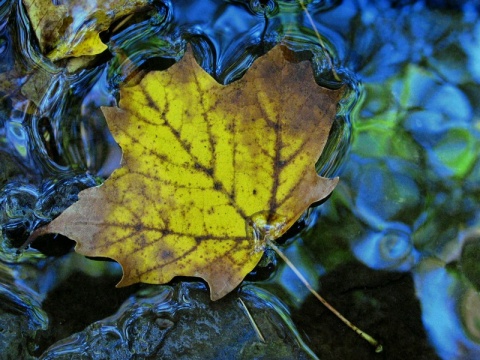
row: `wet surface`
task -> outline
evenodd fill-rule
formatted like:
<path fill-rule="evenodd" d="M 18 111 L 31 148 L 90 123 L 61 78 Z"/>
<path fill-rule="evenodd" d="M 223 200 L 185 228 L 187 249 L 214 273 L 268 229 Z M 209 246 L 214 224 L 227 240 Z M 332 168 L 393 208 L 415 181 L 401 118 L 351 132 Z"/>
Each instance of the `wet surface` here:
<path fill-rule="evenodd" d="M 259 358 L 280 359 L 309 359 L 313 355 L 302 347 L 302 342 L 296 335 L 292 324 L 278 300 L 273 295 L 252 286 L 245 287 L 237 294 L 231 294 L 213 303 L 209 301 L 209 296 L 204 284 L 187 282 L 170 286 L 151 287 L 139 291 L 122 305 L 116 314 L 92 324 L 82 331 L 53 345 L 42 355 L 41 359 L 68 359 L 81 357 L 92 358 L 96 357 L 122 359 L 139 357 L 145 358 L 206 359 L 230 358 L 247 359 Z M 251 321 L 256 322 L 253 327 Z"/>
<path fill-rule="evenodd" d="M 2 233 L 0 253 L 1 322 L 6 325 L 0 335 L 0 348 L 11 349 L 10 358 L 34 358 L 55 342 L 71 337 L 59 346 L 65 351 L 80 351 L 71 334 L 118 311 L 120 303 L 138 290 L 134 287 L 121 294 L 111 285 L 120 273 L 114 263 L 89 260 L 70 254 L 71 244 L 66 240 L 51 238 L 18 252 L 32 230 L 49 221 L 76 200 L 79 190 L 101 183 L 119 163 L 120 153 L 107 128 L 99 107 L 116 105 L 119 83 L 137 81 L 145 71 L 167 68 L 181 57 L 186 42 L 190 42 L 201 65 L 221 83 L 228 83 L 242 75 L 256 58 L 280 41 L 312 61 L 318 83 L 334 87 L 346 82 L 350 89 L 339 112 L 329 143 L 316 168 L 326 176 L 340 175 L 341 181 L 329 200 L 312 212 L 303 231 L 285 240 L 284 251 L 313 285 L 351 320 L 384 343 L 385 353 L 377 355 L 314 300 L 290 270 L 270 253 L 263 265 L 270 263 L 267 269 L 258 269 L 249 279 L 270 293 L 288 306 L 299 333 L 305 341 L 304 352 L 310 347 L 321 359 L 362 358 L 474 359 L 480 354 L 480 337 L 478 328 L 480 269 L 479 221 L 480 179 L 480 110 L 477 99 L 480 93 L 480 33 L 478 5 L 473 1 L 305 1 L 304 8 L 297 1 L 202 1 L 201 10 L 197 1 L 160 2 L 101 35 L 110 49 L 79 64 L 67 59 L 52 64 L 40 51 L 21 1 L 0 1 L 0 225 Z M 102 287 L 96 308 L 89 304 L 95 299 L 77 295 L 82 288 L 68 287 L 75 280 L 69 274 L 82 277 L 86 288 Z M 21 329 L 27 335 L 21 340 L 10 335 Z M 61 317 L 57 309 L 63 304 L 71 310 Z M 64 242 L 64 246 L 50 245 L 53 241 Z"/>
<path fill-rule="evenodd" d="M 338 319 L 325 309 L 318 306 L 318 300 L 310 295 L 298 310 L 293 312 L 292 318 L 305 333 L 307 343 L 316 354 L 321 354 L 321 359 L 417 359 L 421 360 L 438 359 L 434 348 L 429 342 L 421 321 L 421 309 L 415 295 L 415 290 L 412 278 L 406 273 L 375 271 L 358 262 L 352 261 L 335 269 L 321 278 L 321 295 L 336 305 L 337 310 L 362 329 L 368 329 L 381 342 L 384 350 L 376 355 L 369 344 L 360 340 L 356 334 L 341 324 Z"/>

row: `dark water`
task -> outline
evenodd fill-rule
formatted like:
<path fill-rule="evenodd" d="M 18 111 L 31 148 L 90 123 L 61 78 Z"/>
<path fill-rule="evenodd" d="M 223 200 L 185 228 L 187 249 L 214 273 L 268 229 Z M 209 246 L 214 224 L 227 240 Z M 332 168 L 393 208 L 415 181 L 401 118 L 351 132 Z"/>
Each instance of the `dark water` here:
<path fill-rule="evenodd" d="M 120 153 L 108 131 L 99 107 L 117 103 L 119 83 L 133 81 L 145 71 L 166 69 L 181 57 L 186 42 L 190 43 L 203 67 L 224 85 L 240 77 L 258 56 L 280 42 L 312 59 L 317 82 L 331 88 L 345 82 L 350 89 L 343 102 L 326 149 L 316 168 L 326 176 L 340 175 L 341 182 L 328 201 L 310 213 L 298 227 L 301 232 L 286 239 L 285 252 L 315 287 L 348 317 L 384 343 L 385 353 L 377 355 L 328 314 L 280 260 L 258 270 L 248 278 L 258 287 L 249 295 L 252 306 L 269 302 L 285 324 L 283 328 L 308 357 L 314 352 L 320 359 L 353 358 L 474 359 L 480 357 L 480 217 L 480 160 L 477 150 L 480 144 L 480 10 L 475 1 L 305 1 L 307 13 L 297 1 L 159 1 L 101 35 L 110 49 L 75 69 L 68 61 L 50 62 L 40 51 L 28 17 L 20 1 L 0 1 L 0 223 L 2 238 L 0 245 L 0 319 L 13 328 L 0 331 L 0 348 L 11 349 L 11 358 L 36 358 L 52 345 L 45 358 L 85 354 L 84 340 L 97 344 L 105 333 L 87 330 L 78 336 L 68 337 L 90 325 L 120 330 L 131 308 L 119 305 L 139 288 L 118 291 L 113 286 L 121 271 L 115 263 L 89 260 L 71 253 L 72 242 L 59 237 L 44 239 L 21 252 L 17 251 L 33 229 L 47 222 L 76 200 L 79 190 L 101 183 L 119 163 Z M 179 303 L 159 302 L 162 315 L 174 313 Z M 125 357 L 139 346 L 117 342 Z M 148 356 L 161 356 L 155 347 Z M 20 330 L 26 335 L 20 338 L 14 334 Z M 118 312 L 97 325 L 92 324 Z M 250 359 L 261 355 L 250 352 Z"/>

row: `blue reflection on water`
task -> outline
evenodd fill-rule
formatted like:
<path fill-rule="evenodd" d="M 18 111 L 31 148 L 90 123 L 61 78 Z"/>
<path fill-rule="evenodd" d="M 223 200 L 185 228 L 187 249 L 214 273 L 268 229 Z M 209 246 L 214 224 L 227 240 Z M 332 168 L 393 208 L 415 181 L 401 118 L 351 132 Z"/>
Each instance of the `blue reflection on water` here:
<path fill-rule="evenodd" d="M 436 264 L 431 264 L 423 265 L 427 268 L 420 272 L 414 272 L 414 279 L 416 288 L 422 307 L 422 318 L 431 340 L 440 356 L 444 359 L 475 359 L 480 357 L 480 345 L 466 336 L 464 327 L 460 319 L 459 306 L 464 291 L 462 282 L 457 278 L 447 271 L 442 263 Z M 475 316 L 471 312 L 467 316 Z M 478 311 L 479 309 L 471 309 L 471 311 Z"/>
<path fill-rule="evenodd" d="M 28 154 L 29 138 L 26 130 L 24 126 L 20 123 L 14 121 L 6 122 L 6 138 L 9 143 L 14 144 L 15 149 L 17 154 L 22 158 L 26 158 Z"/>
<path fill-rule="evenodd" d="M 480 63 L 476 60 L 480 58 L 480 23 L 477 23 L 472 33 L 465 33 L 461 35 L 460 39 L 466 53 L 467 53 L 468 57 L 467 63 L 469 71 L 471 75 L 476 82 L 480 82 Z"/>
<path fill-rule="evenodd" d="M 363 237 L 352 243 L 352 250 L 355 255 L 371 268 L 376 269 L 403 271 L 411 270 L 414 265 L 419 261 L 420 253 L 415 249 L 412 241 L 410 228 L 404 224 L 400 223 L 391 223 L 390 226 L 382 231 L 370 231 Z"/>
<path fill-rule="evenodd" d="M 169 26 L 175 33 L 189 39 L 201 55 L 202 65 L 206 70 L 223 83 L 229 83 L 246 69 L 244 63 L 249 64 L 253 61 L 252 52 L 260 47 L 265 24 L 264 16 L 253 16 L 248 6 L 239 2 L 227 3 L 220 0 L 211 0 L 199 2 L 194 0 L 178 2 L 169 2 L 172 13 L 172 20 Z M 239 49 L 249 49 L 245 52 L 237 51 Z M 234 69 L 240 65 L 239 70 Z"/>
<path fill-rule="evenodd" d="M 355 190 L 357 194 L 355 198 L 354 207 L 356 215 L 372 227 L 380 229 L 387 226 L 388 222 L 396 219 L 400 220 L 406 216 L 405 212 L 411 209 L 415 214 L 415 209 L 421 202 L 421 196 L 418 185 L 410 175 L 408 162 L 405 167 L 402 161 L 391 160 L 387 159 L 385 162 L 379 161 L 367 161 L 359 159 L 355 165 L 346 169 L 345 174 L 345 178 L 355 181 Z M 355 161 L 354 156 L 351 160 Z"/>
<path fill-rule="evenodd" d="M 412 273 L 423 313 L 422 318 L 429 336 L 439 355 L 445 359 L 471 359 L 479 357 L 480 347 L 476 319 L 478 291 L 457 263 L 464 246 L 462 232 L 477 232 L 480 226 L 479 157 L 480 136 L 478 95 L 480 90 L 478 73 L 479 53 L 479 8 L 476 2 L 466 1 L 445 9 L 439 2 L 413 2 L 404 6 L 393 7 L 389 1 L 347 1 L 330 12 L 318 15 L 317 22 L 331 26 L 326 35 L 334 45 L 341 61 L 357 71 L 357 76 L 363 80 L 364 93 L 363 102 L 353 123 L 352 148 L 341 177 L 342 185 L 325 205 L 324 216 L 319 216 L 319 221 L 346 227 L 327 238 L 324 233 L 318 235 L 320 241 L 337 241 L 342 235 L 356 257 L 371 268 Z"/>
<path fill-rule="evenodd" d="M 455 358 L 457 351 L 457 342 L 464 337 L 461 325 L 455 315 L 457 310 L 455 308 L 456 302 L 448 290 L 452 288 L 453 278 L 449 277 L 444 268 L 440 268 L 427 273 L 416 274 L 414 278 L 416 282 L 418 294 L 422 303 L 423 321 L 429 332 L 430 337 L 440 355 L 444 358 Z"/>

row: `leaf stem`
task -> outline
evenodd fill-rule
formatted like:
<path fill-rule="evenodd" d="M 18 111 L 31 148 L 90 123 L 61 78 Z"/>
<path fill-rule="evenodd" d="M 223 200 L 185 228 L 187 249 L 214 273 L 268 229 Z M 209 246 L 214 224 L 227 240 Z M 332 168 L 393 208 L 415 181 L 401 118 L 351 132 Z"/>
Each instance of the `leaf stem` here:
<path fill-rule="evenodd" d="M 300 272 L 297 268 L 278 247 L 274 244 L 272 240 L 267 239 L 267 243 L 282 259 L 292 270 L 299 279 L 316 298 L 329 310 L 346 325 L 368 342 L 375 348 L 375 352 L 378 353 L 382 352 L 383 348 L 381 344 L 371 336 L 363 331 L 353 324 L 340 313 L 331 305 L 319 294 L 315 291 L 306 279 Z"/>
<path fill-rule="evenodd" d="M 258 326 L 249 311 L 246 305 L 240 297 L 238 299 L 245 310 L 246 313 L 248 318 L 258 337 L 262 343 L 266 343 L 265 339 L 260 330 Z"/>
<path fill-rule="evenodd" d="M 298 0 L 298 2 L 302 9 L 305 13 L 308 19 L 314 30 L 318 40 L 321 47 L 324 51 L 328 62 L 330 67 L 331 67 L 334 78 L 337 81 L 341 81 L 341 80 L 337 73 L 327 48 L 326 47 L 322 39 L 314 21 L 305 4 L 303 0 Z"/>

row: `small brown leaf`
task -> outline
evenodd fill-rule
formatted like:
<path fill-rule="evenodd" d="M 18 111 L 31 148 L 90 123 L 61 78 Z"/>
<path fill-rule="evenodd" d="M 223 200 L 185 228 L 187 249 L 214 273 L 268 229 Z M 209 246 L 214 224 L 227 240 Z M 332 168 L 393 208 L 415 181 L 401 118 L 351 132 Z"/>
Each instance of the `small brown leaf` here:
<path fill-rule="evenodd" d="M 106 0 L 102 1 L 94 0 L 89 1 L 77 0 L 65 2 L 65 5 L 54 5 L 52 0 L 23 0 L 24 4 L 43 53 L 53 61 L 69 57 L 77 57 L 102 53 L 108 47 L 100 40 L 99 33 L 107 29 L 114 21 L 134 12 L 143 9 L 149 4 L 148 0 Z"/>

